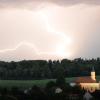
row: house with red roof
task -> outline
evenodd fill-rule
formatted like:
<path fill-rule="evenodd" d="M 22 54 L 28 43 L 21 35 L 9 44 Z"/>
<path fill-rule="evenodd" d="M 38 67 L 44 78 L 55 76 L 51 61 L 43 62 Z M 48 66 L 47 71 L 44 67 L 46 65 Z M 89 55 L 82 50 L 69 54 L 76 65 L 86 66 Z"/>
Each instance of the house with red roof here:
<path fill-rule="evenodd" d="M 96 90 L 99 90 L 100 88 L 100 83 L 98 82 L 97 82 L 96 78 L 96 74 L 93 66 L 91 73 L 91 75 L 87 77 L 80 77 L 76 78 L 75 82 L 76 84 L 81 86 L 81 88 L 88 91 L 93 92 Z"/>

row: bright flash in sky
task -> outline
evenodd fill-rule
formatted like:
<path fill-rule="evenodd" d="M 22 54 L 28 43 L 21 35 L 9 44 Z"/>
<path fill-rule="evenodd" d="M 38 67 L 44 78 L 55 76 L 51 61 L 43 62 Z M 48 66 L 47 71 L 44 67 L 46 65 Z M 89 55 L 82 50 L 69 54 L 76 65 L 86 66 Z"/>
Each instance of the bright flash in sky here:
<path fill-rule="evenodd" d="M 67 4 L 63 1 L 62 0 L 58 3 L 57 4 L 58 0 L 53 0 L 56 2 L 48 2 L 44 0 L 44 2 L 39 2 L 42 0 L 38 0 L 38 2 L 35 2 L 31 0 L 22 0 L 22 4 L 19 0 L 14 0 L 10 2 L 6 0 L 4 2 L 0 2 L 1 6 L 2 5 L 0 9 L 0 59 L 3 60 L 10 61 L 15 59 L 19 60 L 20 57 L 22 59 L 20 60 L 27 59 L 58 59 L 67 58 L 69 59 L 81 57 L 84 58 L 94 58 L 99 56 L 100 52 L 100 37 L 100 26 L 100 5 L 88 3 L 85 0 L 85 3 L 79 1 L 79 2 L 72 3 L 73 1 L 66 0 Z M 62 1 L 64 5 L 60 4 L 59 3 L 62 3 Z M 5 6 L 5 2 L 7 5 L 8 6 Z"/>
<path fill-rule="evenodd" d="M 50 12 L 52 12 L 47 10 L 49 9 L 43 9 L 37 12 L 37 13 L 39 17 L 40 20 L 42 20 L 44 27 L 48 33 L 60 35 L 63 41 L 59 44 L 56 46 L 56 49 L 55 54 L 56 54 L 61 57 L 63 58 L 66 57 L 70 57 L 71 56 L 71 52 L 67 50 L 72 43 L 72 38 L 66 35 L 66 33 L 58 31 L 60 30 L 58 29 L 56 29 L 52 27 L 53 25 L 52 18 L 50 16 Z"/>
<path fill-rule="evenodd" d="M 57 40 L 59 42 L 57 43 L 56 44 L 53 49 L 53 51 L 43 51 L 39 50 L 39 49 L 35 44 L 30 42 L 26 40 L 22 41 L 18 44 L 12 48 L 11 48 L 0 50 L 0 53 L 10 52 L 15 51 L 23 45 L 27 45 L 27 46 L 32 48 L 35 52 L 36 54 L 40 56 L 45 55 L 58 56 L 60 58 L 67 58 L 71 56 L 71 50 L 69 50 L 70 46 L 72 45 L 73 41 L 72 37 L 68 35 L 64 32 L 59 29 L 58 29 L 55 27 L 53 27 L 55 23 L 54 21 L 53 23 L 53 16 L 51 18 L 51 15 L 53 15 L 52 11 L 52 9 L 45 8 L 41 9 L 37 11 L 33 11 L 33 13 L 32 15 L 32 11 L 30 11 L 31 17 L 32 17 L 33 14 L 33 19 L 34 19 L 34 15 L 36 16 L 39 24 L 43 26 L 39 26 L 45 29 L 46 34 L 51 34 L 53 37 L 53 35 L 57 37 L 57 36 L 61 37 L 59 39 L 61 40 Z M 47 43 L 51 41 L 52 43 L 52 37 L 50 41 L 46 40 Z M 33 22 L 31 18 L 31 22 L 33 23 L 34 21 Z M 50 45 L 54 45 L 53 43 Z M 54 39 L 56 40 L 56 38 Z M 45 38 L 45 35 L 44 36 Z M 48 50 L 48 47 L 47 48 Z"/>

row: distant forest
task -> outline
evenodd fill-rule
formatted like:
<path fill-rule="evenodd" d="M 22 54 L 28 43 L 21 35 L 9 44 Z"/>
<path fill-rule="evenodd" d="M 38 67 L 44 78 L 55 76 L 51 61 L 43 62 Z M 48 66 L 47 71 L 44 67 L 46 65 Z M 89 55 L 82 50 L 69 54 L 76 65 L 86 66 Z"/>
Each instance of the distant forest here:
<path fill-rule="evenodd" d="M 17 62 L 11 61 L 13 62 L 8 62 L 0 61 L 0 79 L 5 80 L 3 79 L 14 80 L 26 80 L 37 79 L 35 80 L 40 79 L 50 79 L 57 78 L 61 76 L 66 77 L 73 77 L 82 76 L 86 76 L 90 75 L 90 70 L 91 72 L 92 67 L 94 67 L 96 72 L 96 75 L 100 75 L 100 58 L 87 60 L 88 59 L 83 60 L 85 59 L 78 58 L 73 60 L 64 59 L 59 61 L 60 60 L 53 60 L 55 61 L 49 60 L 50 61 L 42 60 L 25 60 Z"/>

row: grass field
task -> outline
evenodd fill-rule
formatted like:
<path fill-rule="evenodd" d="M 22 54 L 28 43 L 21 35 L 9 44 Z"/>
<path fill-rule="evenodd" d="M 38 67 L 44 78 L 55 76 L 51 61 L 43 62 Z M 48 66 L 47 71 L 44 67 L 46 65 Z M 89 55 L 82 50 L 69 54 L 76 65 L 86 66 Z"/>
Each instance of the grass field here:
<path fill-rule="evenodd" d="M 10 88 L 14 86 L 15 88 L 16 86 L 23 89 L 32 87 L 33 85 L 37 85 L 43 87 L 47 84 L 45 83 L 48 83 L 50 81 L 55 81 L 55 79 L 48 79 L 44 80 L 0 80 L 0 87 L 5 87 Z M 70 82 L 69 83 L 73 81 L 73 79 L 74 81 L 76 77 L 71 77 L 73 78 L 66 78 L 66 82 Z M 100 76 L 95 77 L 97 78 L 97 82 L 98 81 L 100 80 Z"/>

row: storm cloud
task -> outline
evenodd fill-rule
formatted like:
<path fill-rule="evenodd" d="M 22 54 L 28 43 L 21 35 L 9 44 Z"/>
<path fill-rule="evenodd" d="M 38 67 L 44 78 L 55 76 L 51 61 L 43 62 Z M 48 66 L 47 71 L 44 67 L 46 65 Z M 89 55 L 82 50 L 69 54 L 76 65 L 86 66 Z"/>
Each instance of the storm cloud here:
<path fill-rule="evenodd" d="M 0 7 L 3 8 L 8 8 L 6 7 L 10 8 L 8 7 L 12 8 L 10 7 L 24 8 L 34 9 L 38 8 L 42 3 L 42 8 L 45 4 L 46 6 L 46 3 L 50 3 L 62 6 L 69 6 L 73 5 L 82 4 L 97 5 L 100 5 L 100 1 L 98 0 L 0 0 Z"/>
<path fill-rule="evenodd" d="M 1 6 L 0 13 L 0 60 L 7 60 L 30 59 L 49 59 L 68 58 L 66 57 L 73 58 L 81 57 L 84 58 L 93 58 L 100 57 L 100 41 L 99 43 L 100 37 L 100 1 L 98 0 L 0 0 L 0 8 Z M 67 44 L 64 42 L 68 42 L 71 38 L 72 42 L 72 43 Z M 16 46 L 23 42 L 23 41 L 27 41 L 23 44 L 22 44 L 16 48 Z M 66 36 L 67 38 L 68 36 L 69 40 L 67 40 Z M 35 48 L 32 47 L 34 44 Z M 30 45 L 25 45 L 28 43 Z"/>

